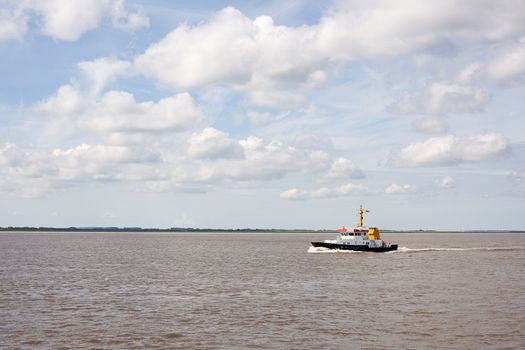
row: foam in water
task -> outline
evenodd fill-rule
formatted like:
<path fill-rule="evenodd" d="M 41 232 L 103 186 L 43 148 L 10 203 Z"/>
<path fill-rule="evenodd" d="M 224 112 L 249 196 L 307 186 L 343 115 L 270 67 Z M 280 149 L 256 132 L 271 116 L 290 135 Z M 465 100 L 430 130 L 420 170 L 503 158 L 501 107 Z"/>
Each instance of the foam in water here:
<path fill-rule="evenodd" d="M 310 253 L 335 253 L 364 253 L 361 251 L 343 250 L 326 248 L 324 247 L 316 247 L 310 246 L 307 252 Z"/>
<path fill-rule="evenodd" d="M 419 248 L 415 248 L 401 247 L 396 251 L 392 251 L 392 253 L 398 252 L 402 253 L 403 252 L 418 252 L 441 251 L 508 251 L 521 250 L 525 250 L 525 247 L 470 247 L 466 248 L 444 247 L 437 247 Z"/>
<path fill-rule="evenodd" d="M 457 252 L 466 251 L 508 251 L 525 250 L 525 247 L 471 247 L 467 248 L 445 247 L 437 247 L 417 248 L 399 247 L 398 250 L 390 251 L 385 253 L 391 254 L 394 253 L 407 253 L 428 252 L 451 251 L 459 251 Z M 331 249 L 323 247 L 316 247 L 310 246 L 307 252 L 310 253 L 360 253 L 367 253 L 362 251 L 343 250 L 335 249 Z"/>

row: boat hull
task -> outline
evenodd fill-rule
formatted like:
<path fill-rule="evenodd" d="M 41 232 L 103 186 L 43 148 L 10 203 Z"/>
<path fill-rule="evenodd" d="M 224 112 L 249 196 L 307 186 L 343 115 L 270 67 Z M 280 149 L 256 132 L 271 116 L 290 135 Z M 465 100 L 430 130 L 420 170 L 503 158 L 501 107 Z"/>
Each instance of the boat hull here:
<path fill-rule="evenodd" d="M 319 247 L 331 249 L 342 250 L 362 251 L 371 252 L 384 252 L 397 250 L 398 246 L 397 244 L 393 244 L 382 247 L 370 247 L 366 245 L 356 245 L 342 244 L 322 242 L 310 242 L 315 247 Z"/>

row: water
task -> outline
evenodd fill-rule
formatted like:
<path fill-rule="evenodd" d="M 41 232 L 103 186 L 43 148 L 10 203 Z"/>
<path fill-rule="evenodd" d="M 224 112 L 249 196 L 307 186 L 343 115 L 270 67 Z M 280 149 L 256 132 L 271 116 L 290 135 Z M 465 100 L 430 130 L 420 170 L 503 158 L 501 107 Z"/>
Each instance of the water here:
<path fill-rule="evenodd" d="M 309 241 L 333 238 L 333 234 L 180 234 L 137 233 L 0 233 L 0 348 L 5 349 L 312 349 L 484 349 L 525 349 L 525 234 L 383 234 L 385 240 L 399 244 L 400 251 L 382 254 L 357 252 L 331 253 L 309 253 Z"/>

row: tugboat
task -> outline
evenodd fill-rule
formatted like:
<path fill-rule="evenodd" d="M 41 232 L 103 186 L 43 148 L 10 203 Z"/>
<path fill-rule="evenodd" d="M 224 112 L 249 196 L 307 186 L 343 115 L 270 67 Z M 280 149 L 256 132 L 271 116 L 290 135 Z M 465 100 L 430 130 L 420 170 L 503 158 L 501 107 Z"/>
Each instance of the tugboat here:
<path fill-rule="evenodd" d="M 359 222 L 354 229 L 349 229 L 343 226 L 342 228 L 337 230 L 339 236 L 334 240 L 326 240 L 323 242 L 310 242 L 314 247 L 318 247 L 340 250 L 367 251 L 372 252 L 384 252 L 397 250 L 398 246 L 399 245 L 386 243 L 381 239 L 379 229 L 375 227 L 365 228 L 363 222 L 363 214 L 370 211 L 364 209 L 360 205 L 359 214 Z"/>

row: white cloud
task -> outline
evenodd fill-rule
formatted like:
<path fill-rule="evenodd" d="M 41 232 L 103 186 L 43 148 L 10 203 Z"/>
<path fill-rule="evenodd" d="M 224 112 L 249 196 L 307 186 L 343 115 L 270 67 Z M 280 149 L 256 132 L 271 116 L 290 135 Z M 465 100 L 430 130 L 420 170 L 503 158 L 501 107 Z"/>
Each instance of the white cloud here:
<path fill-rule="evenodd" d="M 47 114 L 72 118 L 80 128 L 108 137 L 117 137 L 123 134 L 139 134 L 172 132 L 185 130 L 198 124 L 204 119 L 203 112 L 188 93 L 182 93 L 161 99 L 157 102 L 137 102 L 132 94 L 121 91 L 110 91 L 99 98 L 91 98 L 83 97 L 77 89 L 70 85 L 64 85 L 58 89 L 56 94 L 36 104 L 33 109 L 34 111 Z"/>
<path fill-rule="evenodd" d="M 8 143 L 1 146 L 0 149 L 0 167 L 6 167 L 15 166 L 22 162 L 25 157 L 25 152 L 17 146 L 13 144 Z"/>
<path fill-rule="evenodd" d="M 455 182 L 453 178 L 449 176 L 445 176 L 447 177 L 444 177 L 435 181 L 435 185 L 441 188 L 448 189 L 448 188 L 452 188 L 455 186 Z"/>
<path fill-rule="evenodd" d="M 140 9 L 136 8 L 134 12 L 129 11 L 126 7 L 123 0 L 117 0 L 112 3 L 111 15 L 112 17 L 112 23 L 113 27 L 120 29 L 131 30 L 138 29 L 144 27 L 149 27 L 150 23 L 148 17 L 142 13 Z"/>
<path fill-rule="evenodd" d="M 276 108 L 279 109 L 292 109 L 301 105 L 303 105 L 306 101 L 305 97 L 299 94 L 280 90 L 279 91 L 275 90 L 267 89 L 269 90 L 257 90 L 249 92 L 248 99 L 251 104 L 255 106 Z"/>
<path fill-rule="evenodd" d="M 41 150 L 24 150 L 11 144 L 6 144 L 0 147 L 0 190 L 7 193 L 11 193 L 25 197 L 35 197 L 51 189 L 65 186 L 84 181 L 133 180 L 149 178 L 153 177 L 153 167 L 161 161 L 160 155 L 148 150 L 120 146 L 92 145 L 84 144 L 68 149 L 57 148 L 49 151 Z"/>
<path fill-rule="evenodd" d="M 500 45 L 493 57 L 484 61 L 478 61 L 468 64 L 458 75 L 458 82 L 467 83 L 482 79 L 503 83 L 507 83 L 515 81 L 522 81 L 525 74 L 525 37 L 521 37 L 517 42 L 513 42 L 509 44 Z"/>
<path fill-rule="evenodd" d="M 266 140 L 253 136 L 242 139 L 237 139 L 220 130 L 210 127 L 192 133 L 186 132 L 204 125 L 204 113 L 188 93 L 181 93 L 157 101 L 137 102 L 132 94 L 121 91 L 110 91 L 101 96 L 83 96 L 77 87 L 65 84 L 53 95 L 34 105 L 33 111 L 46 116 L 48 121 L 62 120 L 69 126 L 75 126 L 84 144 L 74 147 L 34 153 L 44 160 L 28 162 L 42 166 L 47 163 L 52 167 L 46 170 L 38 169 L 35 173 L 47 174 L 51 172 L 56 173 L 48 183 L 53 184 L 63 182 L 111 180 L 116 181 L 143 181 L 151 190 L 169 190 L 195 187 L 205 191 L 220 183 L 243 183 L 250 184 L 281 178 L 290 174 L 323 174 L 332 167 L 331 177 L 356 177 L 360 172 L 351 162 L 342 158 L 334 161 L 331 157 L 332 146 L 329 139 L 313 135 L 296 136 L 281 140 Z M 125 158 L 129 154 L 130 160 L 125 162 L 109 156 Z M 90 146 L 93 140 L 103 142 L 96 146 Z M 144 152 L 137 154 L 138 147 L 144 147 Z M 27 172 L 28 166 L 19 167 Z M 172 136 L 177 131 L 177 138 Z"/>
<path fill-rule="evenodd" d="M 90 0 L 86 1 L 81 4 L 73 1 L 61 0 L 47 0 L 45 1 L 37 1 L 33 2 L 34 9 L 42 15 L 43 19 L 43 33 L 54 38 L 70 41 L 75 41 L 86 31 L 97 28 L 102 18 L 110 8 L 108 1 L 100 0 Z"/>
<path fill-rule="evenodd" d="M 308 192 L 294 188 L 285 191 L 280 194 L 280 197 L 284 199 L 290 199 L 294 200 L 299 199 L 304 199 L 308 198 Z"/>
<path fill-rule="evenodd" d="M 235 83 L 243 83 L 250 79 L 252 63 L 257 59 L 257 50 L 253 38 L 253 24 L 249 19 L 233 8 L 227 8 L 217 13 L 210 21 L 193 28 L 183 24 L 170 33 L 159 42 L 150 46 L 143 55 L 138 56 L 135 60 L 135 65 L 138 70 L 146 75 L 154 77 L 164 84 L 171 86 L 184 88 L 224 81 Z"/>
<path fill-rule="evenodd" d="M 418 119 L 412 123 L 413 128 L 417 131 L 429 134 L 441 134 L 447 131 L 448 127 L 445 121 L 437 119 L 427 118 L 425 119 Z"/>
<path fill-rule="evenodd" d="M 239 115 L 234 118 L 234 121 L 239 124 L 246 120 L 247 121 L 252 125 L 257 126 L 259 126 L 267 124 L 272 120 L 272 114 L 268 112 L 247 111 L 246 115 Z"/>
<path fill-rule="evenodd" d="M 216 164 L 215 171 L 223 177 L 245 181 L 280 178 L 290 173 L 299 173 L 318 172 L 325 166 L 329 156 L 323 151 L 316 149 L 300 148 L 291 143 L 273 140 L 268 142 L 253 136 L 239 141 L 244 151 L 244 158 L 240 159 L 234 159 Z"/>
<path fill-rule="evenodd" d="M 453 113 L 457 112 L 461 113 L 477 111 L 481 110 L 488 102 L 490 98 L 490 94 L 486 91 L 482 89 L 455 84 L 437 83 L 433 83 L 430 89 L 431 98 L 428 105 L 427 113 Z"/>
<path fill-rule="evenodd" d="M 487 76 L 497 81 L 506 82 L 522 78 L 525 73 L 525 37 L 523 37 L 518 44 L 507 49 L 488 63 L 485 68 Z"/>
<path fill-rule="evenodd" d="M 473 81 L 476 77 L 480 75 L 480 73 L 483 69 L 483 65 L 479 62 L 473 62 L 468 65 L 462 70 L 460 72 L 457 77 L 457 81 L 462 84 L 467 84 Z"/>
<path fill-rule="evenodd" d="M 360 194 L 365 194 L 368 192 L 368 188 L 364 185 L 360 184 L 356 184 L 348 183 L 348 184 L 340 186 L 335 189 L 335 193 L 339 196 L 355 195 Z"/>
<path fill-rule="evenodd" d="M 11 1 L 7 0 L 4 8 L 0 9 L 0 40 L 22 39 L 26 32 L 28 25 L 28 19 L 33 16 L 29 15 L 33 13 L 42 18 L 34 21 L 35 26 L 40 26 L 43 34 L 60 40 L 73 41 L 78 40 L 82 34 L 90 30 L 97 28 L 105 17 L 111 18 L 113 27 L 121 29 L 135 29 L 149 26 L 149 19 L 137 9 L 133 12 L 127 9 L 123 0 L 84 0 L 80 2 L 65 0 L 39 0 Z"/>
<path fill-rule="evenodd" d="M 400 100 L 394 103 L 391 107 L 395 112 L 411 114 L 427 114 L 434 115 L 438 114 L 467 113 L 476 112 L 482 110 L 489 101 L 491 96 L 489 92 L 483 89 L 454 83 L 435 82 L 430 85 L 424 93 L 405 94 Z"/>
<path fill-rule="evenodd" d="M 149 187 L 154 190 L 167 190 L 190 186 L 216 185 L 222 183 L 245 184 L 253 184 L 263 181 L 279 179 L 291 174 L 318 173 L 324 169 L 329 161 L 328 155 L 319 149 L 298 148 L 293 143 L 273 140 L 269 141 L 253 136 L 238 141 L 231 138 L 226 134 L 215 129 L 209 128 L 200 133 L 193 134 L 189 139 L 190 146 L 186 154 L 165 158 L 166 164 L 166 176 L 162 179 L 149 182 Z M 242 149 L 242 154 L 238 149 L 239 144 Z"/>
<path fill-rule="evenodd" d="M 178 131 L 186 129 L 203 120 L 203 113 L 188 93 L 182 93 L 169 97 L 161 99 L 157 103 L 151 102 L 136 102 L 133 96 L 127 92 L 117 91 L 110 91 L 103 96 L 88 113 L 87 118 L 84 118 L 81 124 L 91 129 L 109 132 L 139 132 L 155 132 Z"/>
<path fill-rule="evenodd" d="M 362 184 L 358 184 L 348 183 L 348 184 L 333 188 L 323 187 L 310 191 L 294 188 L 283 191 L 280 195 L 281 198 L 286 199 L 298 200 L 331 198 L 347 196 L 359 195 L 368 194 L 368 188 Z"/>
<path fill-rule="evenodd" d="M 3 1 L 0 5 L 0 41 L 15 40 L 21 40 L 24 36 L 27 30 L 27 17 L 24 12 L 23 9 L 18 6 L 16 6 L 16 2 Z"/>
<path fill-rule="evenodd" d="M 480 1 L 474 0 L 460 2 L 451 0 L 436 2 L 423 2 L 415 0 L 396 1 L 381 0 L 377 1 L 340 1 L 335 8 L 321 19 L 318 36 L 322 39 L 323 48 L 337 57 L 349 58 L 358 55 L 372 56 L 400 54 L 416 50 L 432 50 L 437 47 L 450 44 L 453 39 L 458 42 L 472 40 L 497 40 L 522 33 L 525 25 L 525 3 L 509 0 L 496 3 L 489 0 Z"/>
<path fill-rule="evenodd" d="M 143 54 L 136 57 L 134 63 L 137 70 L 147 76 L 154 78 L 164 85 L 177 89 L 205 86 L 215 84 L 228 84 L 237 89 L 249 90 L 248 102 L 258 106 L 281 108 L 293 108 L 305 102 L 305 98 L 296 91 L 291 91 L 290 87 L 296 86 L 302 89 L 309 89 L 326 81 L 326 75 L 322 68 L 331 58 L 328 54 L 318 51 L 316 47 L 316 28 L 312 26 L 290 27 L 276 25 L 270 17 L 260 16 L 252 20 L 234 8 L 228 7 L 216 13 L 207 21 L 192 27 L 185 24 L 178 27 L 157 43 L 150 46 Z"/>
<path fill-rule="evenodd" d="M 435 55 L 443 51 L 456 51 L 471 44 L 476 45 L 490 41 L 504 40 L 520 34 L 525 30 L 525 5 L 508 0 L 495 3 L 486 1 L 448 1 L 435 3 L 406 0 L 402 1 L 338 2 L 315 24 L 296 27 L 277 25 L 269 16 L 261 16 L 252 20 L 234 8 L 229 7 L 217 12 L 208 20 L 193 26 L 182 24 L 133 60 L 136 71 L 176 90 L 208 86 L 225 85 L 248 94 L 246 100 L 251 105 L 284 109 L 291 109 L 304 105 L 306 91 L 326 82 L 342 63 L 359 59 L 391 57 L 397 55 L 419 53 Z M 490 98 L 488 91 L 464 84 L 439 82 L 430 85 L 425 95 L 409 95 L 396 104 L 396 110 L 405 113 L 465 113 L 482 110 Z"/>
<path fill-rule="evenodd" d="M 201 132 L 192 134 L 189 139 L 188 156 L 195 158 L 220 159 L 223 158 L 238 158 L 243 156 L 243 149 L 239 142 L 231 138 L 225 133 L 213 128 L 206 128 Z"/>
<path fill-rule="evenodd" d="M 106 180 L 123 178 L 132 178 L 133 174 L 125 174 L 129 169 L 126 165 L 135 163 L 140 164 L 146 164 L 160 161 L 160 155 L 122 146 L 114 146 L 98 145 L 92 146 L 87 144 L 83 144 L 76 147 L 64 150 L 60 149 L 56 149 L 52 151 L 51 155 L 47 160 L 56 169 L 56 180 Z"/>
<path fill-rule="evenodd" d="M 355 165 L 351 160 L 344 158 L 340 157 L 340 158 L 335 159 L 332 163 L 330 168 L 323 178 L 325 180 L 329 180 L 347 178 L 360 178 L 364 177 L 364 175 L 360 168 Z"/>
<path fill-rule="evenodd" d="M 423 142 L 410 144 L 390 157 L 389 164 L 396 167 L 442 166 L 454 165 L 464 162 L 473 162 L 480 161 L 499 156 L 505 153 L 509 148 L 508 142 L 501 134 L 491 133 L 477 135 L 464 138 L 459 138 L 451 135 L 440 137 L 431 138 Z"/>
<path fill-rule="evenodd" d="M 78 64 L 79 69 L 88 77 L 92 83 L 92 89 L 94 94 L 98 94 L 107 84 L 112 82 L 117 78 L 124 75 L 133 75 L 131 62 L 119 60 L 111 57 L 105 57 L 92 61 L 83 61 Z"/>
<path fill-rule="evenodd" d="M 62 85 L 54 95 L 36 104 L 32 109 L 36 112 L 48 113 L 59 116 L 69 116 L 84 112 L 87 108 L 88 102 L 81 94 L 77 88 L 71 85 Z"/>
<path fill-rule="evenodd" d="M 386 188 L 385 191 L 386 194 L 406 194 L 415 192 L 415 187 L 411 185 L 407 184 L 403 185 L 392 184 Z"/>
<path fill-rule="evenodd" d="M 513 171 L 509 173 L 509 174 L 511 178 L 519 181 L 524 180 L 525 180 L 525 170 L 516 170 L 518 171 Z"/>

